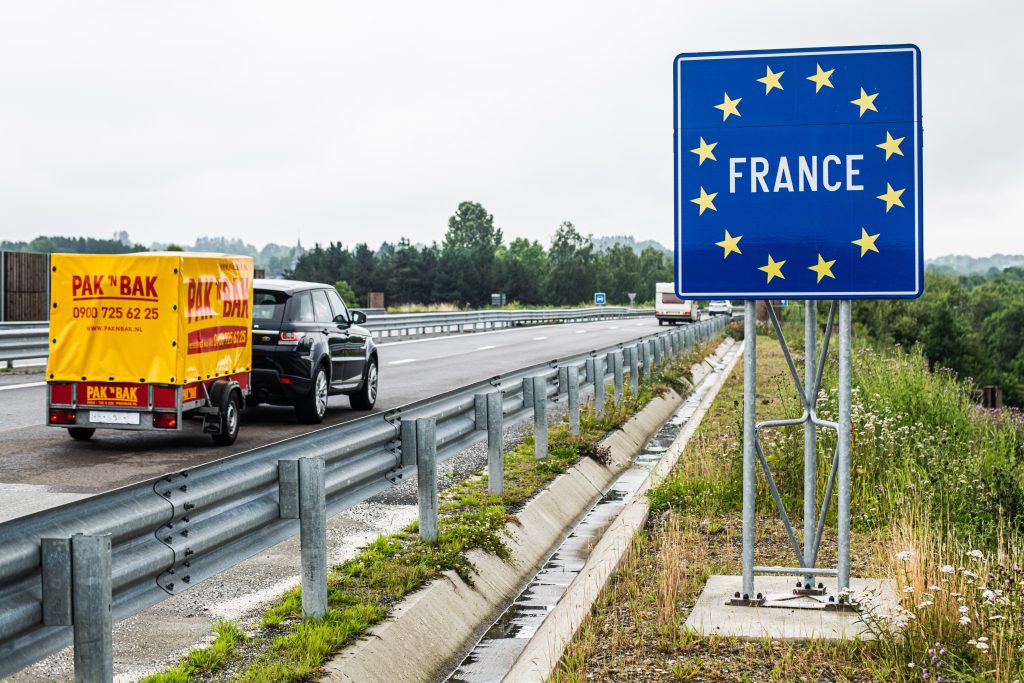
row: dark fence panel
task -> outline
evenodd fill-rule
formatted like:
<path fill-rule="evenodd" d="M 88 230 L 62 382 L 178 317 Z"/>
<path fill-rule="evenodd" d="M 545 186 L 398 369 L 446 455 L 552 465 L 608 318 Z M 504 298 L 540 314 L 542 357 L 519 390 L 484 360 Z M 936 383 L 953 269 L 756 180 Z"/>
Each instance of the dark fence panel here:
<path fill-rule="evenodd" d="M 0 321 L 10 322 L 25 321 L 43 321 L 49 319 L 49 254 L 25 252 L 0 252 L 0 297 L 2 301 L 0 308 Z"/>

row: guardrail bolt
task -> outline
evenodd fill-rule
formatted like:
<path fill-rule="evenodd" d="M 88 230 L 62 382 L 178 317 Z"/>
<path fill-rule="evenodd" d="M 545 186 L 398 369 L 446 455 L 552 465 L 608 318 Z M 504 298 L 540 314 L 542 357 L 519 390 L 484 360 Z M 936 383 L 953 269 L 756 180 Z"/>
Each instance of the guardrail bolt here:
<path fill-rule="evenodd" d="M 75 681 L 85 683 L 113 681 L 112 648 L 112 622 L 111 535 L 94 536 L 76 535 L 71 538 L 72 609 Z"/>
<path fill-rule="evenodd" d="M 298 460 L 298 471 L 302 604 L 303 618 L 322 618 L 327 612 L 327 567 L 325 464 L 324 458 L 305 457 Z"/>
<path fill-rule="evenodd" d="M 488 440 L 488 489 L 490 494 L 496 496 L 503 496 L 504 488 L 503 435 L 503 394 L 499 390 L 486 395 L 486 421 Z"/>
<path fill-rule="evenodd" d="M 418 418 L 416 422 L 416 441 L 419 515 L 419 536 L 422 541 L 436 545 L 438 534 L 438 496 L 436 446 L 436 418 Z"/>

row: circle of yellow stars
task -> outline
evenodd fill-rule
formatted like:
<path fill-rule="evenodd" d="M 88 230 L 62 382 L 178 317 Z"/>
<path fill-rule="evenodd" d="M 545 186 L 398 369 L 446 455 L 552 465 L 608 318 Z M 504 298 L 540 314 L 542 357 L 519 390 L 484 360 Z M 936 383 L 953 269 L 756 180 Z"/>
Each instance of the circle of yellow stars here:
<path fill-rule="evenodd" d="M 824 88 L 836 89 L 832 81 L 836 68 L 824 69 L 819 62 L 814 73 L 805 78 L 815 84 L 816 95 Z M 879 96 L 879 92 L 869 93 L 861 85 L 859 97 L 849 102 L 858 107 L 858 116 L 863 117 L 868 111 L 878 113 L 875 101 Z M 786 71 L 773 71 L 770 64 L 765 67 L 766 75 L 755 80 L 765 86 L 765 95 L 769 95 L 775 89 L 784 90 L 781 80 Z M 739 108 L 742 98 L 731 98 L 727 92 L 723 92 L 723 101 L 713 106 L 722 112 L 722 122 L 727 121 L 731 116 L 742 117 Z M 850 242 L 860 248 L 860 258 L 870 252 L 880 253 L 876 243 L 881 233 L 870 234 L 861 226 L 861 237 Z M 894 155 L 904 156 L 901 146 L 906 137 L 893 138 L 891 132 L 887 130 L 885 140 L 875 146 L 884 151 L 886 162 Z M 827 260 L 819 252 L 817 263 L 807 267 L 816 274 L 818 284 L 825 278 L 835 279 L 832 269 L 838 259 Z M 901 198 L 906 188 L 894 189 L 890 183 L 886 183 L 886 192 L 876 197 L 886 203 L 886 214 L 894 207 L 905 208 Z M 732 235 L 725 229 L 723 239 L 713 244 L 723 249 L 723 260 L 733 253 L 743 255 L 738 245 L 744 235 Z M 698 166 L 702 166 L 705 161 L 717 161 L 713 151 L 719 142 L 709 142 L 699 136 L 699 146 L 689 151 L 698 156 Z M 776 278 L 785 280 L 782 270 L 787 260 L 776 261 L 769 252 L 767 264 L 757 268 L 766 274 L 768 284 Z M 699 196 L 689 200 L 698 206 L 700 217 L 707 210 L 717 211 L 714 202 L 718 192 L 708 193 L 702 185 Z"/>

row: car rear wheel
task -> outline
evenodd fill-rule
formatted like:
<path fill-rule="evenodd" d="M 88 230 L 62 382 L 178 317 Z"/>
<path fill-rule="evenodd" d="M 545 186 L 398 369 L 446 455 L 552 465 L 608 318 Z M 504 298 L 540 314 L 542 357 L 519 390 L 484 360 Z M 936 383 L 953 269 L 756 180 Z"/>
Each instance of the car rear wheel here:
<path fill-rule="evenodd" d="M 237 391 L 233 391 L 220 415 L 220 433 L 211 435 L 215 444 L 221 446 L 231 446 L 236 440 L 239 432 L 242 403 L 241 399 Z"/>
<path fill-rule="evenodd" d="M 371 359 L 367 367 L 363 385 L 358 392 L 350 396 L 350 402 L 353 409 L 360 410 L 372 410 L 376 401 L 378 385 L 378 371 L 376 359 Z"/>
<path fill-rule="evenodd" d="M 296 403 L 295 409 L 298 420 L 303 423 L 310 424 L 317 424 L 322 422 L 326 413 L 329 385 L 326 372 L 323 366 L 318 366 L 314 376 L 310 392 Z"/>
<path fill-rule="evenodd" d="M 91 439 L 97 429 L 93 428 L 76 427 L 72 427 L 67 430 L 72 439 L 79 441 L 87 441 Z"/>

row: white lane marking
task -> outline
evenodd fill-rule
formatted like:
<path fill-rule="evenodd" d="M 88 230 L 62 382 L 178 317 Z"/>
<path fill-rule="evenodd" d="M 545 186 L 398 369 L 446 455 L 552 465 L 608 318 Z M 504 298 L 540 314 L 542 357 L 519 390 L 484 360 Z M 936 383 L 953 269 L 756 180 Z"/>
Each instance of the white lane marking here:
<path fill-rule="evenodd" d="M 417 359 L 408 358 L 406 359 L 402 359 L 388 362 L 387 365 L 400 365 L 415 362 Z"/>
<path fill-rule="evenodd" d="M 615 330 L 619 328 L 616 326 L 609 326 L 607 329 L 611 330 Z"/>
<path fill-rule="evenodd" d="M 545 340 L 548 338 L 544 336 L 540 336 L 538 337 L 533 338 L 533 341 L 538 341 Z"/>
<path fill-rule="evenodd" d="M 582 334 L 587 332 L 587 330 L 576 330 L 575 333 L 578 334 Z"/>
<path fill-rule="evenodd" d="M 0 391 L 3 391 L 17 389 L 43 386 L 47 385 L 45 381 L 41 381 L 39 382 L 35 382 L 12 385 L 4 386 L 0 386 Z"/>
<path fill-rule="evenodd" d="M 492 349 L 497 348 L 497 345 L 484 345 L 486 346 L 477 347 L 478 352 L 479 351 L 488 350 Z"/>

